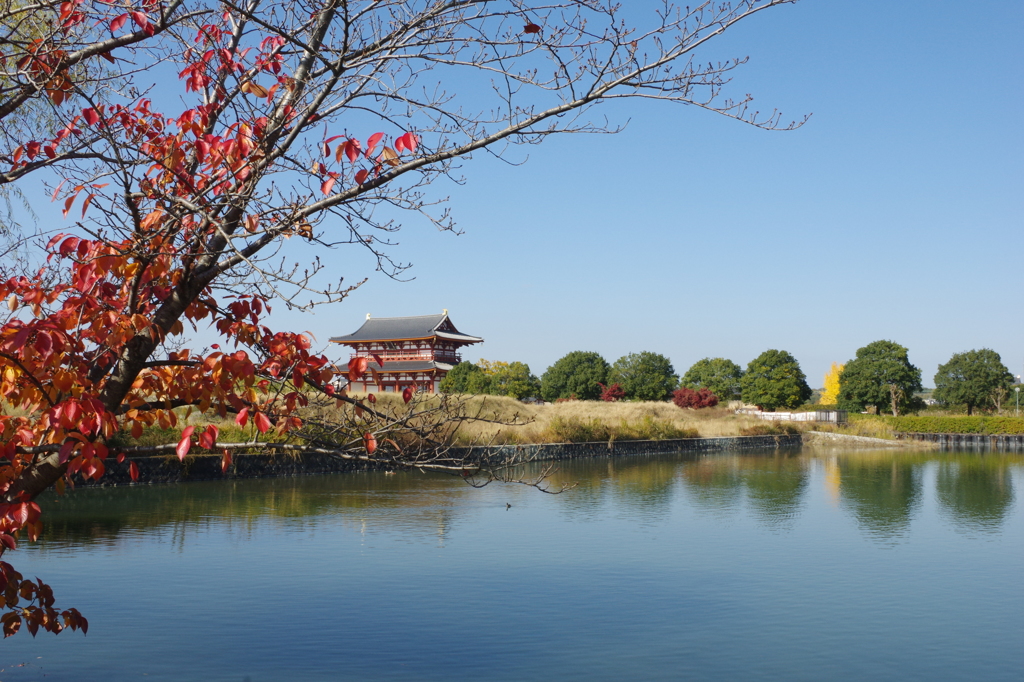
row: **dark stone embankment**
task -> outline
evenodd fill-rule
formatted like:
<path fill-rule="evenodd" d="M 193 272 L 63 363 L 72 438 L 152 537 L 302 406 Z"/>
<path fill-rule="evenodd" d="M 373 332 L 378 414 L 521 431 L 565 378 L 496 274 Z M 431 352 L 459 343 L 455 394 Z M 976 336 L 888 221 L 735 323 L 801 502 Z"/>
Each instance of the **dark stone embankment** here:
<path fill-rule="evenodd" d="M 106 461 L 106 473 L 99 482 L 83 483 L 77 480 L 75 485 L 106 486 L 188 482 L 192 481 L 282 477 L 390 469 L 391 465 L 338 459 L 325 455 L 258 454 L 252 455 L 234 455 L 232 465 L 222 473 L 222 458 L 217 455 L 190 455 L 182 462 L 174 455 L 133 459 L 139 467 L 139 480 L 133 483 L 129 475 L 127 462 L 119 464 L 111 458 Z M 752 436 L 645 441 L 619 441 L 591 443 L 573 443 L 456 448 L 453 454 L 486 461 L 508 461 L 518 464 L 583 458 L 673 454 L 683 452 L 705 452 L 742 449 L 798 448 L 801 444 L 801 435 L 781 435 L 777 436 Z"/>

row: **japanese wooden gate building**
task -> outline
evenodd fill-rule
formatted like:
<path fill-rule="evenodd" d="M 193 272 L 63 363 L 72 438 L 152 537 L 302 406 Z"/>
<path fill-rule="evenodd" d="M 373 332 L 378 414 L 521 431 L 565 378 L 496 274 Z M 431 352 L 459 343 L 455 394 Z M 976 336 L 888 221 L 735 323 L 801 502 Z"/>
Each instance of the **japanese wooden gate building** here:
<path fill-rule="evenodd" d="M 398 391 L 413 384 L 431 393 L 438 393 L 440 380 L 462 359 L 457 350 L 463 346 L 483 342 L 482 338 L 462 334 L 452 323 L 446 309 L 442 314 L 410 317 L 373 318 L 368 314 L 365 323 L 352 334 L 330 338 L 331 342 L 352 347 L 351 360 L 357 357 L 366 357 L 368 370 L 361 379 L 350 384 L 349 389 L 353 391 L 371 391 L 378 387 L 370 370 L 376 371 L 381 391 Z M 339 368 L 344 374 L 349 370 L 347 363 Z"/>

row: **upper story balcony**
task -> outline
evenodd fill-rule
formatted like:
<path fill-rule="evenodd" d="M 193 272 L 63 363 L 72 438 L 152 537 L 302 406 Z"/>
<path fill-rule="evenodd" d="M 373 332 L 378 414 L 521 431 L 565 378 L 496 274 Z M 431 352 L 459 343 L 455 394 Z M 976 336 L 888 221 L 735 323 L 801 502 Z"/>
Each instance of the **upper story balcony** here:
<path fill-rule="evenodd" d="M 435 361 L 450 364 L 456 364 L 462 361 L 461 354 L 450 350 L 412 349 L 390 349 L 375 352 L 384 362 L 401 361 Z M 361 351 L 350 355 L 350 360 L 359 357 L 368 357 L 372 359 L 374 353 Z"/>

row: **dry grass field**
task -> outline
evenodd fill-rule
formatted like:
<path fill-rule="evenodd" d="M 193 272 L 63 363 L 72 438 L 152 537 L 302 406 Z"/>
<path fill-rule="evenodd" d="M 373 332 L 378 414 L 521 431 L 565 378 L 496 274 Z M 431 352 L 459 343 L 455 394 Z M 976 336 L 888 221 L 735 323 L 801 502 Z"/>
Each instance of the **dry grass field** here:
<path fill-rule="evenodd" d="M 538 443 L 596 441 L 615 439 L 657 439 L 693 437 L 739 436 L 746 430 L 764 428 L 766 423 L 751 417 L 738 415 L 725 407 L 696 410 L 682 409 L 669 402 L 622 402 L 576 401 L 538 405 L 525 404 L 510 398 L 495 396 L 473 396 L 465 398 L 468 412 L 475 416 L 496 421 L 517 420 L 524 423 L 512 426 L 484 421 L 465 422 L 455 436 L 459 444 L 483 443 Z"/>

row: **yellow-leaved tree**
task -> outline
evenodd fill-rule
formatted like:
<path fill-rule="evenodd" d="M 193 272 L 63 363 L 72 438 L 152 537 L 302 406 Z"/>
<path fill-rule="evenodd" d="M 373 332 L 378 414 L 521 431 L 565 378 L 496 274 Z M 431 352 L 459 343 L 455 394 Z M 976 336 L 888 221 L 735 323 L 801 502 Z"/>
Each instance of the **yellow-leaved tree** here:
<path fill-rule="evenodd" d="M 836 405 L 840 389 L 840 377 L 844 369 L 845 365 L 833 362 L 830 371 L 824 376 L 824 390 L 821 396 L 820 404 L 825 405 Z"/>

